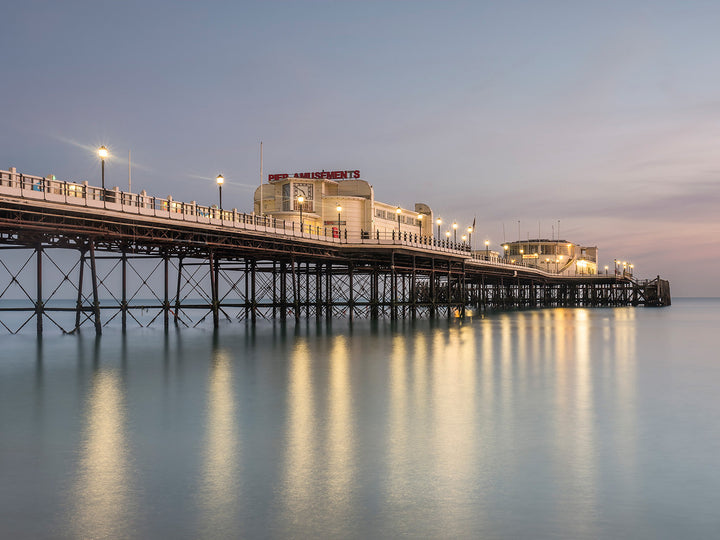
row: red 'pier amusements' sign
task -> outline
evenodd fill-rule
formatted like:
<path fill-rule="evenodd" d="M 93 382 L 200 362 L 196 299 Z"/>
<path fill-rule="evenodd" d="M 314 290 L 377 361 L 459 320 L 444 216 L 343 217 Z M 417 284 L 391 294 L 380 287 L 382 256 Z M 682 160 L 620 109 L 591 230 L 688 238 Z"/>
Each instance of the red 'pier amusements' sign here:
<path fill-rule="evenodd" d="M 273 182 L 292 177 L 293 178 L 320 179 L 338 180 L 353 179 L 360 179 L 360 170 L 322 171 L 297 173 L 293 174 L 272 174 L 268 175 L 268 181 Z"/>

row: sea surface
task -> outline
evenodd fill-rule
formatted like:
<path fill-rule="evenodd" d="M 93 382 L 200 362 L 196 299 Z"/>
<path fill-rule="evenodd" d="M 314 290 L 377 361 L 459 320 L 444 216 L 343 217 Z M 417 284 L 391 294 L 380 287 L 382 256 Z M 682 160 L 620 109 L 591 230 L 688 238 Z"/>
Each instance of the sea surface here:
<path fill-rule="evenodd" d="M 669 308 L 551 309 L 497 313 L 465 320 L 291 322 L 250 325 L 244 322 L 192 329 L 135 329 L 125 335 L 111 325 L 99 339 L 88 329 L 80 335 L 0 336 L 0 538 L 264 538 L 703 539 L 720 537 L 720 299 L 679 299 Z"/>

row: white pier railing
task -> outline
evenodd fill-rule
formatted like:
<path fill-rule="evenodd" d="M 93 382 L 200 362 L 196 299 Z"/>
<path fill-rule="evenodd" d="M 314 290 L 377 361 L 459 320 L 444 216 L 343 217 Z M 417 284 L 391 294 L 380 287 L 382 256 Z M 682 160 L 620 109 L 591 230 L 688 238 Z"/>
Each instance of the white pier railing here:
<path fill-rule="evenodd" d="M 121 191 L 117 188 L 109 189 L 89 185 L 87 181 L 73 182 L 22 174 L 12 171 L 0 171 L 0 195 L 90 208 L 127 215 L 143 216 L 208 225 L 231 229 L 242 229 L 336 244 L 399 245 L 460 255 L 470 256 L 469 245 L 406 232 L 354 231 L 346 228 L 314 226 L 276 218 L 240 212 L 236 210 L 221 210 L 214 205 L 204 206 L 193 201 L 189 203 L 175 200 L 171 197 L 163 198 L 147 195 L 144 191 L 138 194 Z"/>

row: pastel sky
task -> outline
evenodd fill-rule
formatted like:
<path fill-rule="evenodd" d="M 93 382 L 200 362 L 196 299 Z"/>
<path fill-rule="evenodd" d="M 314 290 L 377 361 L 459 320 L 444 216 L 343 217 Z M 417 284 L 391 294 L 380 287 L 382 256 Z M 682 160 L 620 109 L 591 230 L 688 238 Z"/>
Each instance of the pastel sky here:
<path fill-rule="evenodd" d="M 1 101 L 0 168 L 100 184 L 96 147 L 105 143 L 114 155 L 107 165 L 107 183 L 127 189 L 128 150 L 132 152 L 133 190 L 207 204 L 216 202 L 215 175 L 225 174 L 224 205 L 250 211 L 252 191 L 260 179 L 259 141 L 263 141 L 265 174 L 355 168 L 374 186 L 377 199 L 406 206 L 425 201 L 443 220 L 468 224 L 477 217 L 477 236 L 499 243 L 521 237 L 551 237 L 559 219 L 563 239 L 599 247 L 602 266 L 615 258 L 634 262 L 638 276 L 670 278 L 674 296 L 720 296 L 720 1 L 528 1 L 524 2 L 386 1 L 117 1 L 67 2 L 23 0 L 3 4 L 0 34 Z"/>

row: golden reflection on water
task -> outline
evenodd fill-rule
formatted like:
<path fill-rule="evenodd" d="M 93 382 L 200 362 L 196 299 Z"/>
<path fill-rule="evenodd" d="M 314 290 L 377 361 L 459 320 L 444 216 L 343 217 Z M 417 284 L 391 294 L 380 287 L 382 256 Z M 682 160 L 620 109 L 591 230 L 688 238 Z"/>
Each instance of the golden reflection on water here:
<path fill-rule="evenodd" d="M 502 415 L 498 420 L 506 425 L 512 423 L 514 407 L 513 384 L 513 360 L 521 357 L 521 351 L 525 349 L 525 340 L 522 313 L 518 313 L 519 317 L 514 317 L 509 314 L 503 314 L 500 318 L 500 353 L 498 369 L 499 388 L 497 393 L 500 397 Z"/>
<path fill-rule="evenodd" d="M 202 465 L 202 476 L 198 494 L 200 511 L 200 529 L 202 537 L 227 537 L 237 533 L 237 511 L 240 497 L 238 477 L 240 444 L 236 420 L 237 416 L 234 392 L 232 360 L 228 352 L 222 349 L 214 349 L 208 384 L 206 427 Z"/>
<path fill-rule="evenodd" d="M 282 478 L 284 479 L 282 496 L 287 514 L 287 525 L 291 531 L 307 525 L 307 520 L 313 506 L 316 492 L 314 481 L 314 466 L 316 462 L 316 441 L 318 436 L 315 415 L 314 391 L 310 350 L 306 338 L 298 338 L 290 356 L 289 378 L 287 395 L 288 403 L 288 416 L 286 424 L 285 460 Z"/>
<path fill-rule="evenodd" d="M 80 538 L 115 538 L 132 536 L 129 531 L 132 527 L 136 507 L 131 486 L 129 452 L 127 446 L 125 398 L 124 391 L 119 374 L 111 369 L 94 372 L 87 406 L 82 451 L 74 492 L 74 511 L 71 517 L 73 536 Z"/>
<path fill-rule="evenodd" d="M 457 537 L 463 533 L 465 522 L 477 518 L 478 508 L 472 509 L 472 504 L 456 504 L 460 501 L 473 499 L 471 495 L 476 486 L 472 479 L 476 471 L 483 466 L 477 460 L 476 383 L 476 357 L 475 328 L 471 325 L 461 325 L 449 329 L 445 334 L 445 338 L 435 335 L 433 357 L 433 393 L 434 411 L 432 446 L 434 450 L 436 483 L 435 487 L 438 510 L 437 518 L 442 521 L 445 534 L 449 537 Z"/>
<path fill-rule="evenodd" d="M 350 495 L 355 474 L 355 436 L 353 418 L 352 382 L 350 375 L 350 363 L 347 337 L 340 335 L 333 339 L 329 360 L 329 389 L 327 405 L 328 422 L 327 451 L 327 473 L 328 483 L 327 487 L 329 510 L 337 519 L 347 516 L 351 509 Z"/>
<path fill-rule="evenodd" d="M 389 369 L 389 388 L 390 398 L 388 420 L 388 438 L 387 442 L 388 462 L 388 475 L 387 482 L 389 499 L 394 504 L 400 504 L 408 492 L 407 479 L 413 477 L 408 457 L 413 455 L 410 447 L 409 434 L 406 423 L 408 411 L 407 364 L 406 339 L 404 335 L 395 335 L 392 339 L 392 346 Z"/>
<path fill-rule="evenodd" d="M 637 442 L 636 371 L 636 345 L 637 327 L 635 326 L 636 308 L 615 309 L 612 324 L 614 335 L 613 347 L 607 347 L 613 354 L 612 372 L 615 374 L 614 387 L 617 393 L 617 398 L 614 402 L 616 407 L 614 417 L 617 423 L 617 427 L 615 431 L 617 438 L 614 448 L 617 448 L 616 457 L 617 463 L 623 466 L 627 474 L 623 474 L 623 481 L 631 482 L 633 476 L 630 471 L 636 471 Z"/>
<path fill-rule="evenodd" d="M 593 536 L 594 513 L 597 503 L 598 479 L 595 422 L 597 413 L 594 402 L 594 379 L 598 375 L 592 359 L 591 318 L 588 309 L 556 310 L 558 333 L 556 343 L 556 358 L 561 360 L 556 366 L 556 409 L 554 413 L 556 436 L 558 447 L 555 455 L 556 465 L 562 486 L 559 512 L 566 512 L 578 517 L 574 522 L 584 524 L 582 530 L 568 532 L 576 535 Z"/>

